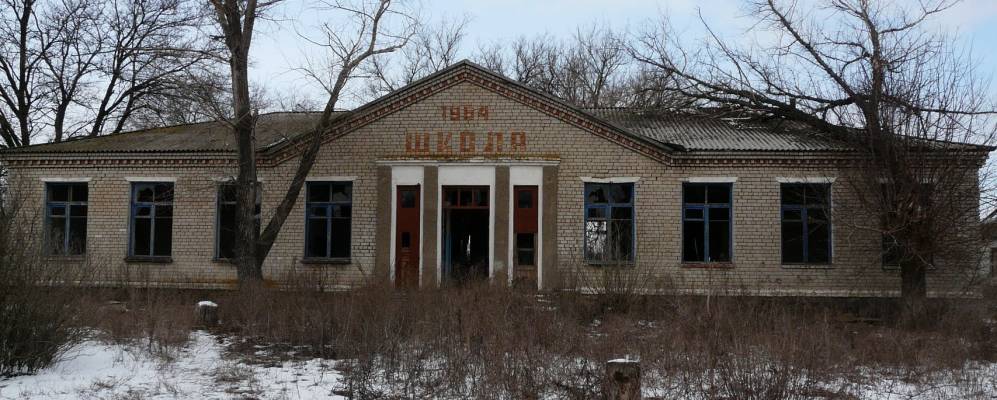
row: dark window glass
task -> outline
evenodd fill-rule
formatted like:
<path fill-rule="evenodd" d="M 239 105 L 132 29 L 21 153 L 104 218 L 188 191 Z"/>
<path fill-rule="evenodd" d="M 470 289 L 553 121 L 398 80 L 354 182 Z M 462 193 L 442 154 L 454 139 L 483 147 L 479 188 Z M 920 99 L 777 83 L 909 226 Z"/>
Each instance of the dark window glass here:
<path fill-rule="evenodd" d="M 133 227 L 133 240 L 134 244 L 133 251 L 133 255 L 151 255 L 152 223 L 151 219 L 144 218 L 142 219 L 135 219 Z"/>
<path fill-rule="evenodd" d="M 703 221 L 694 221 L 686 219 L 683 223 L 683 261 L 705 261 L 705 226 Z"/>
<path fill-rule="evenodd" d="M 307 257 L 317 257 L 321 258 L 328 257 L 327 247 L 328 231 L 328 219 L 324 218 L 309 218 L 307 225 L 306 254 Z"/>
<path fill-rule="evenodd" d="M 475 205 L 481 207 L 487 207 L 489 203 L 489 197 L 487 188 L 483 189 L 479 189 L 475 190 Z"/>
<path fill-rule="evenodd" d="M 142 257 L 170 257 L 172 249 L 174 184 L 170 182 L 133 183 L 131 213 L 132 217 L 130 245 L 130 255 Z"/>
<path fill-rule="evenodd" d="M 88 183 L 48 183 L 46 187 L 47 196 L 46 207 L 46 236 L 45 241 L 48 254 L 59 255 L 80 255 L 86 253 L 86 245 L 88 206 Z"/>
<path fill-rule="evenodd" d="M 784 264 L 825 264 L 830 262 L 831 258 L 830 185 L 826 184 L 793 183 L 781 185 L 782 247 L 782 258 Z"/>
<path fill-rule="evenodd" d="M 349 258 L 351 246 L 352 192 L 352 182 L 309 182 L 307 186 L 306 225 L 305 256 L 312 258 Z M 415 193 L 407 191 L 402 193 L 402 207 L 415 207 Z"/>
<path fill-rule="evenodd" d="M 154 234 L 156 239 L 153 242 L 154 249 L 153 254 L 155 256 L 170 256 L 172 245 L 172 214 L 167 216 L 157 216 L 155 223 L 155 229 Z"/>
<path fill-rule="evenodd" d="M 352 197 L 352 185 L 347 183 L 331 183 L 332 202 L 346 202 L 351 201 Z"/>
<path fill-rule="evenodd" d="M 58 202 L 68 202 L 70 193 L 69 184 L 48 184 L 49 201 Z"/>
<path fill-rule="evenodd" d="M 732 185 L 728 183 L 685 183 L 683 189 L 683 262 L 727 262 L 731 261 L 732 242 L 731 237 L 731 192 Z"/>
<path fill-rule="evenodd" d="M 604 184 L 586 184 L 586 204 L 602 204 L 607 202 L 606 185 Z"/>
<path fill-rule="evenodd" d="M 401 208 L 414 208 L 416 205 L 416 192 L 412 190 L 403 190 L 401 193 Z"/>
<path fill-rule="evenodd" d="M 223 259 L 232 259 L 235 255 L 235 248 L 237 232 L 237 187 L 235 183 L 223 183 L 218 185 L 217 213 L 216 230 L 216 258 Z M 254 220 L 256 224 L 256 230 L 260 229 L 261 206 L 262 194 L 262 188 L 257 187 L 256 200 L 254 211 Z"/>
<path fill-rule="evenodd" d="M 446 201 L 445 206 L 454 206 L 458 204 L 458 191 L 456 190 L 445 190 L 446 196 L 445 195 Z"/>
<path fill-rule="evenodd" d="M 524 266 L 535 266 L 535 233 L 520 233 L 516 235 L 516 249 L 517 265 Z"/>
<path fill-rule="evenodd" d="M 533 207 L 533 192 L 529 190 L 519 190 L 517 195 L 518 199 L 517 204 L 518 202 L 518 208 L 524 209 L 528 209 Z"/>
<path fill-rule="evenodd" d="M 584 252 L 586 261 L 600 263 L 623 262 L 632 262 L 634 258 L 634 230 L 633 193 L 634 185 L 630 183 L 609 184 L 597 183 L 586 183 L 585 188 L 585 227 Z"/>

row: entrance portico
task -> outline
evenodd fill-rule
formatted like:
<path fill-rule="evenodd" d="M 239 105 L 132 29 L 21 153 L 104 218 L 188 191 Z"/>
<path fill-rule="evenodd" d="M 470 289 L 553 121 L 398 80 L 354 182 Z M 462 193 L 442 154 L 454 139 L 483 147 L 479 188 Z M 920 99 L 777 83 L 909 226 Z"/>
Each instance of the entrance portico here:
<path fill-rule="evenodd" d="M 391 226 L 378 226 L 390 240 L 390 245 L 381 248 L 390 252 L 385 259 L 388 279 L 397 287 L 437 287 L 479 280 L 505 285 L 518 278 L 525 287 L 543 288 L 544 252 L 553 252 L 553 242 L 544 239 L 545 225 L 555 224 L 552 218 L 545 218 L 544 180 L 545 168 L 555 172 L 558 161 L 500 160 L 436 161 L 424 160 L 388 160 L 379 162 L 379 182 L 389 183 L 390 187 L 380 187 L 379 192 L 390 196 L 391 202 L 378 201 L 379 206 L 389 207 L 390 213 L 379 211 L 379 215 L 390 215 Z M 418 218 L 412 215 L 414 208 L 419 210 Z"/>

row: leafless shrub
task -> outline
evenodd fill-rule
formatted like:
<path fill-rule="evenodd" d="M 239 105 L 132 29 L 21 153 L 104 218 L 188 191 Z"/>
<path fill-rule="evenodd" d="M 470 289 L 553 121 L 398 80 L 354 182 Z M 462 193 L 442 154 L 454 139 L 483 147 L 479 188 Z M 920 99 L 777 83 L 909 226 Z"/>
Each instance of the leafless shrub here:
<path fill-rule="evenodd" d="M 59 359 L 70 347 L 84 338 L 86 334 L 76 326 L 77 305 L 71 288 L 65 287 L 80 280 L 84 262 L 54 265 L 41 256 L 40 249 L 33 244 L 40 233 L 32 224 L 24 224 L 21 216 L 32 211 L 21 208 L 21 203 L 12 191 L 0 207 L 0 377 L 34 372 L 49 365 Z"/>

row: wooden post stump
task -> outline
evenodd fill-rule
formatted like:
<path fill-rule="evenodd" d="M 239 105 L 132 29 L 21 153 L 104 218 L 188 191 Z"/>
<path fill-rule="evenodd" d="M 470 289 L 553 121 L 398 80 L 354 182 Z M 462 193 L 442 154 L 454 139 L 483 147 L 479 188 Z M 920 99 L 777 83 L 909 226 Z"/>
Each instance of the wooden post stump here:
<path fill-rule="evenodd" d="M 211 327 L 217 326 L 219 322 L 218 311 L 218 306 L 216 303 L 209 301 L 202 301 L 197 304 L 195 311 L 196 321 L 200 326 Z"/>
<path fill-rule="evenodd" d="M 608 361 L 606 365 L 606 372 L 604 388 L 604 395 L 607 400 L 641 400 L 641 373 L 639 361 L 623 358 Z"/>

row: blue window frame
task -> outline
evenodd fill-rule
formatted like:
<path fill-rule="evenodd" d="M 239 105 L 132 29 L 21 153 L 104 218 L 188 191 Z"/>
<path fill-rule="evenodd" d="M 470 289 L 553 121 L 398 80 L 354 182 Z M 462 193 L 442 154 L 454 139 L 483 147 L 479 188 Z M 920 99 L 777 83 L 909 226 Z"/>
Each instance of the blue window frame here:
<path fill-rule="evenodd" d="M 87 220 L 88 208 L 88 183 L 47 183 L 46 188 L 45 236 L 46 253 L 52 255 L 81 255 L 86 253 Z"/>
<path fill-rule="evenodd" d="M 620 263 L 633 263 L 635 254 L 634 193 L 634 183 L 585 183 L 585 192 L 584 258 L 587 262 L 597 264 Z"/>
<path fill-rule="evenodd" d="M 236 184 L 231 182 L 225 182 L 218 185 L 216 212 L 215 258 L 221 260 L 227 260 L 234 257 L 234 252 L 237 229 L 236 218 Z M 261 206 L 261 198 L 262 192 L 258 184 L 257 188 L 255 209 L 254 210 L 254 219 L 256 223 L 256 229 L 260 230 Z"/>
<path fill-rule="evenodd" d="M 683 247 L 682 256 L 683 262 L 730 262 L 732 258 L 732 214 L 731 210 L 732 196 L 732 183 L 684 183 L 683 188 Z"/>
<path fill-rule="evenodd" d="M 311 259 L 333 259 L 344 260 L 350 258 L 351 244 L 352 182 L 308 182 L 306 190 L 306 202 L 305 257 Z"/>
<path fill-rule="evenodd" d="M 170 258 L 172 249 L 172 241 L 174 186 L 173 182 L 137 182 L 132 184 L 131 218 L 129 250 L 129 256 L 136 258 Z"/>
<path fill-rule="evenodd" d="M 830 184 L 794 183 L 783 183 L 781 187 L 781 204 L 782 260 L 783 264 L 829 264 L 831 260 L 831 243 Z"/>

